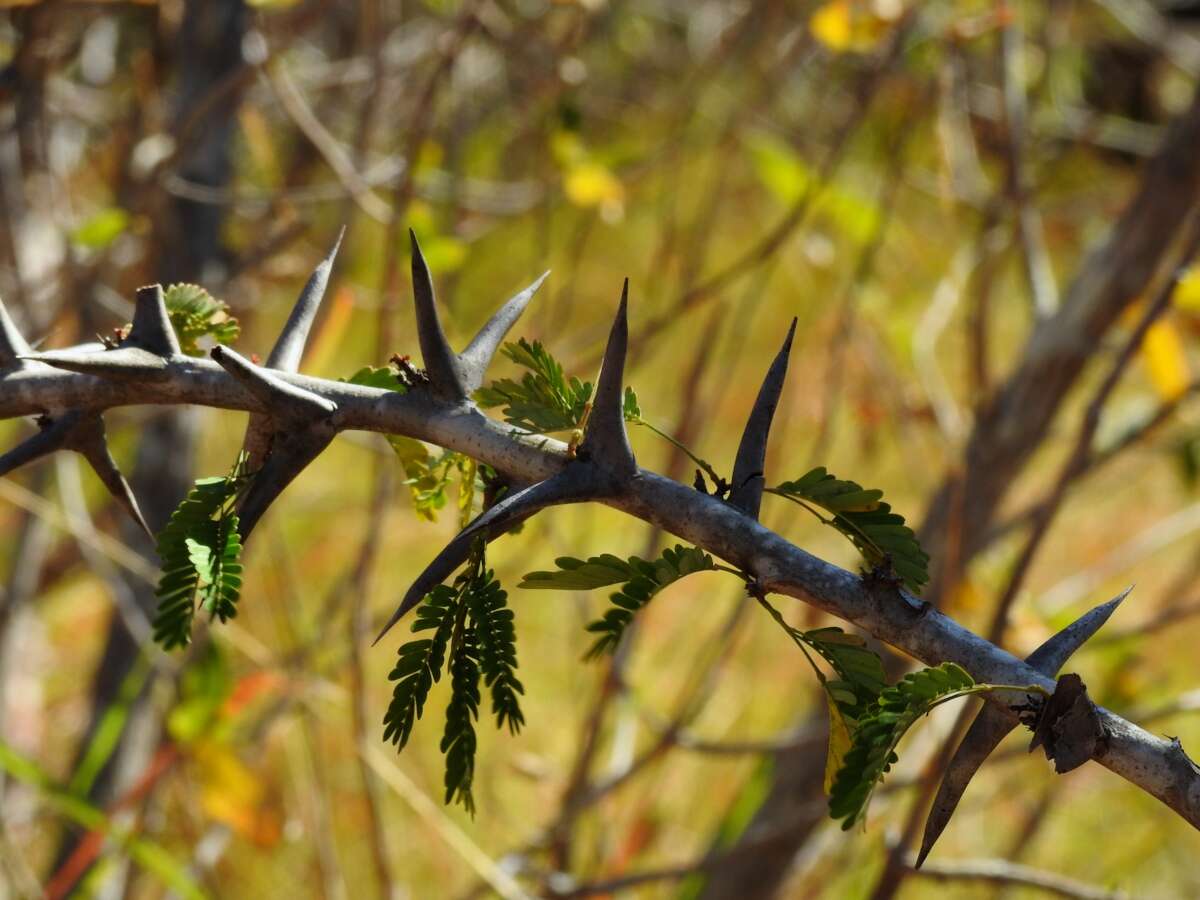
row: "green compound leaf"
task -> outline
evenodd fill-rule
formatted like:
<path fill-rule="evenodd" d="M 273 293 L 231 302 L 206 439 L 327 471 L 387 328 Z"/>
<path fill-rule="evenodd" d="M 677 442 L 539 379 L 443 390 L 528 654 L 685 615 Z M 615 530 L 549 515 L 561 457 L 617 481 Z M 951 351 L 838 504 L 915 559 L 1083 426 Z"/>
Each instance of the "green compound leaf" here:
<path fill-rule="evenodd" d="M 519 705 L 519 696 L 525 692 L 523 686 L 516 676 L 517 662 L 515 639 L 514 614 L 506 605 L 507 595 L 491 571 L 486 571 L 467 595 L 468 609 L 478 653 L 479 664 L 484 683 L 491 690 L 492 708 L 498 728 L 508 727 L 510 733 L 517 734 L 524 723 L 524 718 Z"/>
<path fill-rule="evenodd" d="M 828 680 L 827 686 L 842 712 L 854 723 L 864 714 L 886 686 L 886 676 L 879 656 L 868 647 L 864 639 L 833 626 L 796 632 L 799 638 L 825 660 L 838 676 L 837 680 Z"/>
<path fill-rule="evenodd" d="M 509 379 L 500 379 L 476 392 L 475 400 L 483 408 L 504 407 L 502 413 L 506 422 L 531 433 L 548 433 L 574 429 L 582 425 L 594 386 L 575 377 L 565 377 L 561 364 L 537 341 L 531 343 L 522 338 L 516 343 L 505 343 L 500 352 L 516 364 L 528 369 L 519 382 Z"/>
<path fill-rule="evenodd" d="M 593 385 L 574 377 L 565 376 L 562 365 L 538 342 L 521 339 L 514 343 L 505 343 L 500 352 L 510 360 L 528 370 L 519 381 L 501 379 L 477 391 L 473 397 L 482 408 L 503 407 L 502 414 L 506 422 L 525 431 L 541 434 L 582 429 L 589 412 Z M 623 397 L 623 411 L 626 421 L 640 422 L 641 412 L 636 393 L 627 385 Z"/>
<path fill-rule="evenodd" d="M 238 517 L 233 511 L 237 497 L 248 481 L 244 471 L 244 457 L 240 457 L 228 476 L 199 479 L 158 536 L 157 551 L 162 562 L 162 572 L 156 591 L 159 603 L 153 626 L 155 640 L 166 649 L 189 644 L 195 612 L 202 607 L 222 622 L 235 617 L 242 584 L 241 545 L 238 529 Z"/>
<path fill-rule="evenodd" d="M 421 717 L 430 692 L 444 670 L 449 671 L 451 696 L 446 711 L 445 729 L 440 747 L 445 757 L 445 803 L 458 802 L 473 815 L 475 807 L 472 790 L 477 740 L 475 728 L 481 696 L 481 684 L 488 688 L 497 726 L 516 734 L 525 723 L 519 700 L 525 689 L 516 675 L 517 663 L 514 616 L 507 606 L 507 595 L 486 565 L 481 543 L 463 572 L 456 577 L 453 586 L 439 585 L 429 593 L 418 608 L 412 632 L 432 632 L 432 636 L 410 641 L 400 648 L 398 660 L 389 678 L 396 682 L 385 718 L 384 738 L 401 749 L 407 744 L 416 721 Z"/>
<path fill-rule="evenodd" d="M 474 815 L 475 805 L 472 790 L 477 742 L 474 723 L 477 718 L 480 699 L 480 680 L 479 651 L 474 630 L 468 627 L 463 630 L 454 650 L 450 665 L 452 696 L 446 710 L 446 722 L 440 748 L 445 757 L 444 803 L 459 802 L 469 814 Z"/>
<path fill-rule="evenodd" d="M 898 683 L 884 689 L 859 721 L 853 733 L 853 740 L 830 790 L 829 805 L 831 817 L 843 820 L 842 829 L 847 830 L 863 819 L 875 787 L 898 759 L 895 750 L 902 737 L 913 724 L 937 705 L 972 691 L 976 684 L 968 673 L 954 663 L 943 664 L 908 674 Z"/>
<path fill-rule="evenodd" d="M 460 593 L 458 589 L 440 585 L 433 589 L 416 611 L 416 617 L 411 629 L 413 633 L 433 631 L 432 637 L 411 641 L 401 646 L 396 664 L 388 678 L 396 682 L 392 698 L 384 718 L 384 740 L 392 742 L 400 750 L 406 745 L 416 720 L 421 716 L 432 685 L 440 679 L 450 639 L 454 628 Z"/>
<path fill-rule="evenodd" d="M 857 482 L 837 479 L 822 467 L 816 467 L 795 481 L 785 482 L 767 491 L 793 500 L 818 515 L 822 522 L 836 529 L 849 539 L 869 563 L 875 566 L 890 566 L 912 592 L 917 593 L 928 580 L 928 556 L 920 546 L 913 531 L 905 523 L 904 517 L 891 511 L 890 505 L 882 500 L 882 491 L 862 488 Z M 817 513 L 813 505 L 831 514 L 828 518 Z"/>
<path fill-rule="evenodd" d="M 228 305 L 212 296 L 203 288 L 194 284 L 180 283 L 168 286 L 164 292 L 164 301 L 168 311 L 171 323 L 178 337 L 182 353 L 193 356 L 203 356 L 206 351 L 199 344 L 200 340 L 207 337 L 219 344 L 230 344 L 240 336 L 240 326 L 238 320 L 231 316 Z"/>
<path fill-rule="evenodd" d="M 665 587 L 690 574 L 719 569 L 711 556 L 698 548 L 679 546 L 665 550 L 657 560 L 647 561 L 634 556 L 626 560 L 607 554 L 584 561 L 568 557 L 556 559 L 560 571 L 552 572 L 539 571 L 526 574 L 519 587 L 533 589 L 589 590 L 608 585 L 621 584 L 621 588 L 609 596 L 613 607 L 600 619 L 587 626 L 587 630 L 600 636 L 585 656 L 591 660 L 615 651 L 626 628 L 632 621 L 635 614 Z"/>
<path fill-rule="evenodd" d="M 847 633 L 837 627 L 827 627 L 804 631 L 793 627 L 783 618 L 782 614 L 763 597 L 759 597 L 759 602 L 800 648 L 811 665 L 826 695 L 830 716 L 830 726 L 824 788 L 828 794 L 851 746 L 853 732 L 858 722 L 874 704 L 886 685 L 886 678 L 880 658 L 868 648 L 863 638 Z M 808 650 L 814 651 L 826 661 L 837 677 L 830 680 L 816 665 Z"/>
<path fill-rule="evenodd" d="M 443 451 L 435 456 L 421 441 L 405 436 L 388 434 L 386 438 L 401 464 L 406 476 L 403 484 L 408 485 L 416 514 L 427 521 L 436 521 L 437 512 L 446 505 L 450 487 L 458 481 L 458 508 L 460 524 L 464 526 L 473 516 L 476 496 L 482 497 L 484 490 L 483 480 L 484 472 L 469 456 L 453 451 Z"/>
<path fill-rule="evenodd" d="M 401 379 L 400 372 L 394 367 L 389 365 L 381 367 L 367 366 L 361 368 L 343 381 L 352 384 L 360 385 L 405 393 L 409 387 Z"/>

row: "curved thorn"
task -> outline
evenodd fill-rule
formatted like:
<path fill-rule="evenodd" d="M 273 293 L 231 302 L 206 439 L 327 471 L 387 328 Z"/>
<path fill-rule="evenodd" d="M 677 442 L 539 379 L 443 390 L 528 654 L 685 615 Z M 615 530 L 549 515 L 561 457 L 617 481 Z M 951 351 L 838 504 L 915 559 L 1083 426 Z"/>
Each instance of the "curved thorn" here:
<path fill-rule="evenodd" d="M 470 395 L 480 387 L 487 369 L 504 338 L 550 273 L 548 269 L 529 286 L 511 298 L 489 319 L 459 356 L 458 371 L 464 388 Z"/>
<path fill-rule="evenodd" d="M 948 824 L 960 800 L 974 775 L 993 751 L 1015 726 L 1004 711 L 991 705 L 985 705 L 980 711 L 958 747 L 946 771 L 927 818 L 922 843 L 914 867 L 919 868 Z"/>
<path fill-rule="evenodd" d="M 949 763 L 927 819 L 922 844 L 915 866 L 919 868 L 948 823 L 971 779 L 998 744 L 1016 726 L 1003 710 L 991 705 L 982 708 Z M 1047 677 L 1054 678 L 1070 656 L 1103 626 L 1132 589 L 1132 585 L 1111 600 L 1092 609 L 1048 639 L 1026 658 L 1026 662 Z"/>
<path fill-rule="evenodd" d="M 99 413 L 79 410 L 71 410 L 52 419 L 43 419 L 39 424 L 41 431 L 0 457 L 0 476 L 58 450 L 68 449 L 77 452 L 86 459 L 109 491 L 152 540 L 153 535 L 146 523 L 131 489 L 119 470 L 108 449 L 103 421 Z"/>
<path fill-rule="evenodd" d="M 20 357 L 28 355 L 31 351 L 29 346 L 12 321 L 2 301 L 0 301 L 0 370 L 18 367 L 22 365 Z"/>
<path fill-rule="evenodd" d="M 167 310 L 161 285 L 155 284 L 139 288 L 136 293 L 134 317 L 130 331 L 122 345 L 137 347 L 155 354 L 166 359 L 180 354 L 180 347 Z"/>
<path fill-rule="evenodd" d="M 84 457 L 113 497 L 153 542 L 155 536 L 147 524 L 129 484 L 120 471 L 109 450 L 102 418 L 99 414 L 90 414 L 82 417 L 71 431 L 67 446 Z"/>
<path fill-rule="evenodd" d="M 298 431 L 275 433 L 269 456 L 254 478 L 238 509 L 240 535 L 244 543 L 268 508 L 283 491 L 328 445 L 336 433 L 334 428 L 325 423 Z"/>
<path fill-rule="evenodd" d="M 624 418 L 624 369 L 628 340 L 627 304 L 628 296 L 628 280 L 626 277 L 619 306 L 608 340 L 592 408 L 579 449 L 580 457 L 586 460 L 595 460 L 601 465 L 623 475 L 632 475 L 637 467 L 627 436 Z"/>
<path fill-rule="evenodd" d="M 17 469 L 40 458 L 65 447 L 70 431 L 78 417 L 78 413 L 68 413 L 53 420 L 39 420 L 39 433 L 33 435 L 12 449 L 0 456 L 0 476 L 4 476 Z"/>
<path fill-rule="evenodd" d="M 288 372 L 297 372 L 312 326 L 326 290 L 335 260 L 347 229 L 343 225 L 332 248 L 325 258 L 317 265 L 300 294 L 279 337 L 266 362 L 266 367 Z"/>
<path fill-rule="evenodd" d="M 784 342 L 768 369 L 745 427 L 734 464 L 729 502 L 754 519 L 758 518 L 765 483 L 764 479 L 765 459 L 770 428 L 780 397 L 788 366 L 789 356 L 798 320 L 794 317 Z"/>
<path fill-rule="evenodd" d="M 292 385 L 272 375 L 268 369 L 256 366 L 244 357 L 227 347 L 217 345 L 210 352 L 212 358 L 228 372 L 272 413 L 281 413 L 290 418 L 305 422 L 326 417 L 333 413 L 337 408 L 335 403 L 314 393 Z"/>
<path fill-rule="evenodd" d="M 372 643 L 377 643 L 404 615 L 417 605 L 436 586 L 442 583 L 469 558 L 475 539 L 481 536 L 488 543 L 517 523 L 547 507 L 591 499 L 604 494 L 595 477 L 595 470 L 590 467 L 573 465 L 556 475 L 504 497 L 494 506 L 484 512 L 453 538 L 414 581 L 393 614 Z"/>
<path fill-rule="evenodd" d="M 74 350 L 62 350 L 26 355 L 21 358 L 38 361 L 57 368 L 100 377 L 130 380 L 152 380 L 165 378 L 167 374 L 167 360 L 155 352 L 136 346 L 123 346 L 118 349 L 93 352 Z"/>
<path fill-rule="evenodd" d="M 459 371 L 458 359 L 450 347 L 441 325 L 436 306 L 434 290 L 431 276 L 414 232 L 410 228 L 410 237 L 412 248 L 412 275 L 418 337 L 424 364 L 431 388 L 435 393 L 452 400 L 465 400 L 468 395 Z"/>

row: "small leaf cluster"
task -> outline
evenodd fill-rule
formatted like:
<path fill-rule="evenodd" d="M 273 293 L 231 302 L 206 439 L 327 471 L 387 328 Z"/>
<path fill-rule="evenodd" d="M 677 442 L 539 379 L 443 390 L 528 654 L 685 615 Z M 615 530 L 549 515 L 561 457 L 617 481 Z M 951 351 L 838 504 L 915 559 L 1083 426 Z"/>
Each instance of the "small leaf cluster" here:
<path fill-rule="evenodd" d="M 240 323 L 231 314 L 227 304 L 215 298 L 200 286 L 188 283 L 179 283 L 168 286 L 164 292 L 164 300 L 172 326 L 179 340 L 182 353 L 192 356 L 202 356 L 205 352 L 199 342 L 204 338 L 209 338 L 219 344 L 230 344 L 240 336 Z"/>
<path fill-rule="evenodd" d="M 816 467 L 798 479 L 782 483 L 769 491 L 811 508 L 816 506 L 831 514 L 830 518 L 819 516 L 824 523 L 838 530 L 852 542 L 869 563 L 893 570 L 908 588 L 916 594 L 928 580 L 928 556 L 921 547 L 913 531 L 905 523 L 904 517 L 892 511 L 890 505 L 882 500 L 882 491 L 864 488 L 854 481 L 837 479 L 823 467 Z"/>
<path fill-rule="evenodd" d="M 589 590 L 615 584 L 622 586 L 609 597 L 612 606 L 600 619 L 588 625 L 587 630 L 600 636 L 586 654 L 586 659 L 594 659 L 615 651 L 626 629 L 636 615 L 660 590 L 690 574 L 719 568 L 710 555 L 697 548 L 678 545 L 664 551 L 657 560 L 647 561 L 635 556 L 625 560 L 610 554 L 590 558 L 586 561 L 570 557 L 556 558 L 557 571 L 540 571 L 526 574 L 519 587 L 535 589 Z"/>
<path fill-rule="evenodd" d="M 527 370 L 519 382 L 508 378 L 498 380 L 476 392 L 475 400 L 483 408 L 503 407 L 502 414 L 506 422 L 531 433 L 550 433 L 578 428 L 583 423 L 593 391 L 593 385 L 573 376 L 565 377 L 562 365 L 537 341 L 529 342 L 523 338 L 514 343 L 506 343 L 500 351 L 504 356 Z"/>
<path fill-rule="evenodd" d="M 460 525 L 465 526 L 472 519 L 476 496 L 482 496 L 488 469 L 464 454 L 447 450 L 435 455 L 431 453 L 421 441 L 403 435 L 386 435 L 387 439 L 403 468 L 406 476 L 404 483 L 409 488 L 415 511 L 419 517 L 429 521 L 436 521 L 437 512 L 446 505 L 450 488 L 457 480 L 458 488 L 457 506 L 459 513 Z"/>
<path fill-rule="evenodd" d="M 157 551 L 162 563 L 162 571 L 156 591 L 159 603 L 153 626 L 155 640 L 167 649 L 190 643 L 192 623 L 198 607 L 206 609 L 212 617 L 224 622 L 236 615 L 242 584 L 241 543 L 234 509 L 237 497 L 247 482 L 242 455 L 229 475 L 198 479 L 157 537 Z"/>
<path fill-rule="evenodd" d="M 497 725 L 517 734 L 524 722 L 519 700 L 525 689 L 516 676 L 517 663 L 514 617 L 507 605 L 507 596 L 491 570 L 487 570 L 481 546 L 452 586 L 440 585 L 431 590 L 417 610 L 412 633 L 431 632 L 429 636 L 403 644 L 389 679 L 395 682 L 392 699 L 384 718 L 384 739 L 402 749 L 408 742 L 415 722 L 421 717 L 431 689 L 446 670 L 450 673 L 450 697 L 440 749 L 445 757 L 445 803 L 460 802 L 471 814 L 475 810 L 472 789 L 477 741 L 474 724 L 478 717 L 482 685 L 488 689 Z"/>
<path fill-rule="evenodd" d="M 825 627 L 804 631 L 791 626 L 763 596 L 759 596 L 759 602 L 800 648 L 810 663 L 826 696 L 830 717 L 830 728 L 825 777 L 825 789 L 828 794 L 852 744 L 852 736 L 859 722 L 876 701 L 886 686 L 886 678 L 880 657 L 868 648 L 864 639 L 835 627 Z M 813 661 L 810 650 L 816 652 L 834 671 L 836 678 L 828 678 Z"/>
<path fill-rule="evenodd" d="M 896 684 L 885 688 L 859 721 L 852 737 L 852 743 L 830 789 L 829 806 L 831 817 L 843 820 L 842 827 L 847 830 L 864 817 L 874 789 L 898 759 L 895 750 L 902 737 L 915 722 L 939 704 L 972 691 L 976 684 L 967 672 L 954 663 L 944 663 L 908 674 Z"/>
<path fill-rule="evenodd" d="M 404 379 L 402 372 L 394 366 L 390 364 L 382 367 L 364 366 L 342 381 L 347 383 L 406 393 L 408 386 Z"/>

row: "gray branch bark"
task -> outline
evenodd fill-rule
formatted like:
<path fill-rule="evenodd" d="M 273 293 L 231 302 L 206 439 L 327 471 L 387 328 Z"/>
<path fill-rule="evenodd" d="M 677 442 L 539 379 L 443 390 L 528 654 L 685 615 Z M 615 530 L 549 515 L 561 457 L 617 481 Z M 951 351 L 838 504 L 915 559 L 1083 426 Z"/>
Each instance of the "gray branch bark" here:
<path fill-rule="evenodd" d="M 726 502 L 649 471 L 639 468 L 618 492 L 599 501 L 658 526 L 717 555 L 757 577 L 765 590 L 798 598 L 856 626 L 928 665 L 953 660 L 982 682 L 1055 685 L 1050 678 L 941 613 L 892 587 L 868 587 L 860 576 L 811 555 Z M 352 429 L 407 435 L 470 455 L 523 482 L 541 481 L 561 471 L 568 461 L 564 443 L 523 433 L 485 416 L 469 401 L 444 400 L 422 389 L 400 393 L 273 370 L 273 377 L 336 404 L 330 423 L 337 431 Z M 104 379 L 32 362 L 0 378 L 0 418 L 48 414 L 67 409 L 103 410 L 127 405 L 182 404 L 267 413 L 261 399 L 213 361 L 175 357 L 153 380 Z M 1100 712 L 1112 739 L 1094 760 L 1161 801 L 1195 827 L 1200 827 L 1200 774 L 1177 742 L 1159 738 L 1106 709 Z"/>

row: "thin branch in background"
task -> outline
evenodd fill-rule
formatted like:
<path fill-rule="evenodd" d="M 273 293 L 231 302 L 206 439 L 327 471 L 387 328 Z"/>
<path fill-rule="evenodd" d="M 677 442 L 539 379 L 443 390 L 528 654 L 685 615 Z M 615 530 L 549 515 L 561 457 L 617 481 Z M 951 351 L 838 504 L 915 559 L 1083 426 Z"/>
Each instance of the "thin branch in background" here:
<path fill-rule="evenodd" d="M 1094 565 L 1062 578 L 1040 594 L 1039 605 L 1045 612 L 1053 614 L 1075 603 L 1109 579 L 1150 557 L 1164 548 L 1200 531 L 1200 500 L 1188 505 L 1148 527 L 1118 546 Z"/>
<path fill-rule="evenodd" d="M 910 110 L 892 144 L 887 150 L 888 160 L 881 177 L 875 202 L 877 217 L 871 234 L 860 248 L 854 267 L 837 303 L 838 313 L 833 335 L 829 342 L 828 359 L 825 369 L 818 429 L 810 456 L 811 463 L 824 459 L 836 435 L 837 418 L 841 407 L 841 392 L 845 376 L 845 356 L 848 345 L 852 343 L 860 299 L 873 277 L 877 258 L 885 243 L 895 210 L 897 197 L 903 182 L 911 138 L 922 120 Z"/>
<path fill-rule="evenodd" d="M 667 311 L 639 325 L 640 340 L 649 341 L 683 314 L 701 303 L 716 296 L 732 283 L 776 257 L 778 251 L 804 222 L 813 205 L 825 187 L 834 178 L 852 138 L 861 126 L 881 87 L 900 59 L 915 17 L 909 13 L 904 22 L 895 25 L 887 47 L 860 78 L 855 90 L 855 100 L 845 119 L 835 133 L 814 177 L 777 223 L 726 267 L 688 288 L 670 304 Z"/>
<path fill-rule="evenodd" d="M 532 900 L 519 883 L 484 852 L 445 812 L 408 778 L 389 756 L 385 755 L 378 745 L 373 743 L 361 752 L 368 764 L 386 785 L 408 804 L 420 819 L 442 838 L 451 849 L 498 895 L 506 900 Z"/>
<path fill-rule="evenodd" d="M 1181 241 L 1181 247 L 1172 264 L 1173 270 L 1163 278 L 1154 296 L 1110 367 L 1105 377 L 1086 407 L 1074 445 L 1062 467 L 1049 496 L 1034 518 L 1030 532 L 1014 564 L 1008 581 L 995 608 L 991 624 L 986 633 L 989 641 L 1000 642 L 1007 627 L 1009 613 L 1026 575 L 1047 532 L 1070 487 L 1081 472 L 1085 470 L 1093 449 L 1094 439 L 1107 403 L 1150 328 L 1170 306 L 1179 275 L 1200 250 L 1200 213 L 1191 216 L 1186 235 Z M 1046 607 L 1053 609 L 1048 597 L 1043 597 Z"/>
<path fill-rule="evenodd" d="M 372 191 L 371 187 L 356 169 L 350 154 L 323 125 L 306 102 L 282 64 L 277 61 L 261 70 L 281 105 L 299 129 L 315 146 L 348 193 L 365 214 L 383 224 L 389 224 L 396 212 Z M 410 169 L 415 157 L 408 156 Z"/>
<path fill-rule="evenodd" d="M 1176 396 L 1158 405 L 1153 412 L 1111 444 L 1089 454 L 1076 478 L 1076 482 L 1093 473 L 1128 450 L 1154 435 L 1186 405 L 1200 395 L 1200 382 L 1194 382 Z M 985 540 L 989 544 L 1004 537 L 1016 529 L 1027 525 L 1044 512 L 1051 501 L 1052 487 L 1047 495 L 1022 508 L 994 527 Z"/>
<path fill-rule="evenodd" d="M 921 869 L 910 869 L 911 877 L 949 883 L 976 882 L 997 886 L 1016 887 L 1036 890 L 1052 896 L 1076 900 L 1132 900 L 1131 895 L 1121 891 L 1112 891 L 1096 887 L 1052 873 L 1003 860 L 970 860 L 956 863 L 925 862 Z"/>
<path fill-rule="evenodd" d="M 1059 306 L 1058 292 L 1046 249 L 1041 217 L 1035 205 L 1029 201 L 1028 181 L 1024 161 L 1024 146 L 1026 135 L 1026 92 L 1025 45 L 1020 8 L 1013 6 L 1001 33 L 1000 48 L 1006 131 L 1006 188 L 1014 213 L 1014 222 L 1026 277 L 1036 316 L 1043 319 L 1052 315 Z"/>

